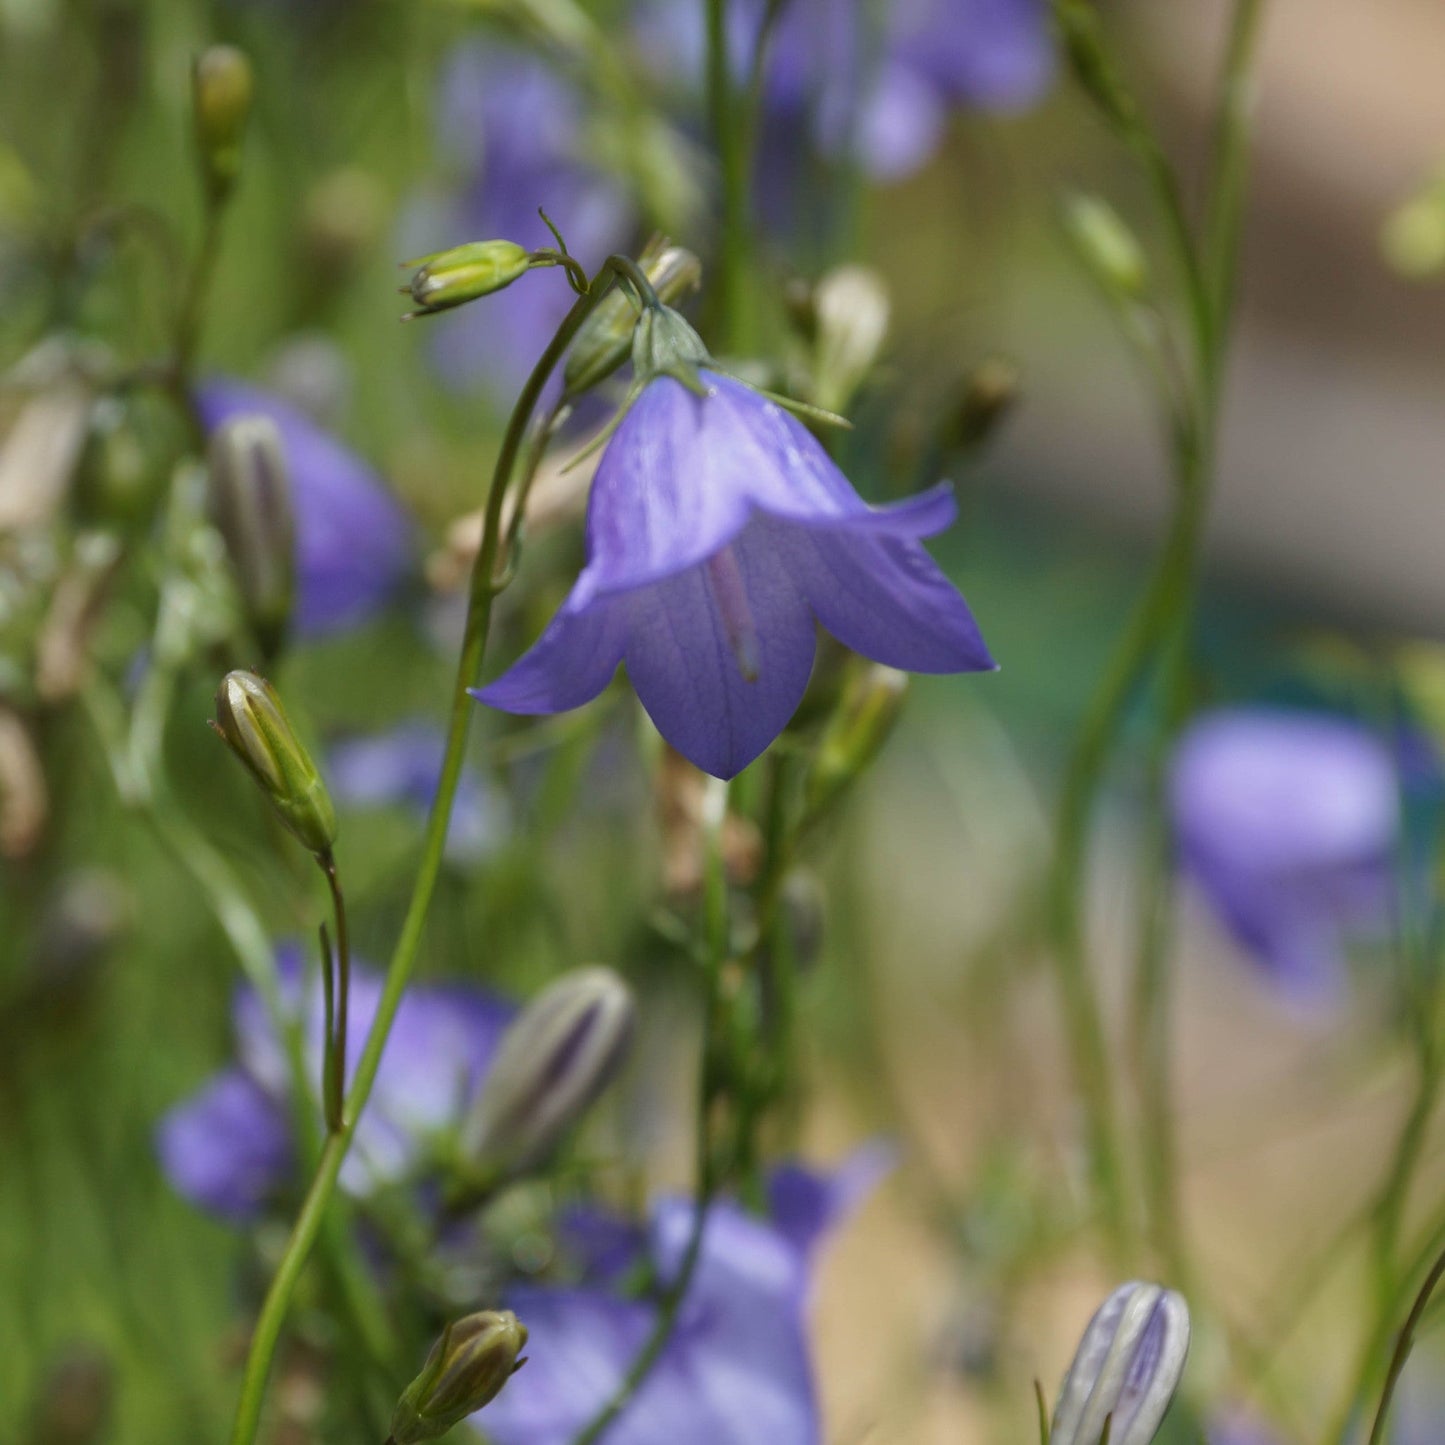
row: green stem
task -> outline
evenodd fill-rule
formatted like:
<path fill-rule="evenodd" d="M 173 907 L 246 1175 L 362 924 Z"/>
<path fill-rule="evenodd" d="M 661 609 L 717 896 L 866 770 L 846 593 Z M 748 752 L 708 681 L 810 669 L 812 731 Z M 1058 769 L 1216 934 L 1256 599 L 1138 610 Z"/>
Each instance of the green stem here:
<path fill-rule="evenodd" d="M 706 0 L 707 40 L 707 83 L 710 123 L 719 161 L 722 188 L 721 253 L 717 285 L 723 320 L 722 351 L 745 351 L 749 341 L 748 255 L 750 246 L 749 183 L 745 128 L 735 111 L 728 42 L 728 0 Z"/>
<path fill-rule="evenodd" d="M 333 853 L 329 850 L 323 855 L 319 855 L 317 861 L 326 879 L 332 900 L 336 931 L 336 969 L 334 1029 L 327 1043 L 325 1097 L 328 1131 L 337 1133 L 342 1124 L 341 1104 L 345 1088 L 350 978 L 350 954 L 347 915 L 338 870 Z M 323 965 L 329 970 L 332 963 L 328 957 Z"/>
<path fill-rule="evenodd" d="M 187 280 L 175 325 L 174 383 L 180 395 L 184 397 L 194 365 L 204 311 L 219 254 L 225 198 L 208 193 L 205 203 L 200 243 Z"/>
<path fill-rule="evenodd" d="M 1387 1372 L 1379 1404 L 1367 1445 L 1382 1445 L 1386 1425 L 1395 1390 L 1412 1348 L 1417 1328 L 1436 1287 L 1445 1275 L 1445 1252 L 1436 1260 L 1420 1289 L 1398 1338 Z"/>
<path fill-rule="evenodd" d="M 707 1220 L 718 1183 L 709 1125 L 718 1090 L 714 1064 L 714 1020 L 723 966 L 728 950 L 729 924 L 727 887 L 720 835 L 726 812 L 725 805 L 707 836 L 707 867 L 704 925 L 705 990 L 697 1098 L 696 1155 L 696 1201 L 691 1232 L 677 1273 L 664 1291 L 653 1328 L 615 1392 L 574 1440 L 572 1445 L 594 1445 L 620 1415 L 653 1370 L 669 1343 L 700 1258 Z"/>
<path fill-rule="evenodd" d="M 452 805 L 462 770 L 473 704 L 467 692 L 480 675 L 490 628 L 504 500 L 531 416 L 546 382 L 589 313 L 623 269 L 620 258 L 609 258 L 585 295 L 579 297 L 533 369 L 510 416 L 497 459 L 486 507 L 481 544 L 472 571 L 467 616 L 453 689 L 448 734 L 441 775 L 428 820 L 421 859 L 410 902 L 385 977 L 374 1021 L 368 1034 L 345 1105 L 341 1130 L 328 1136 L 311 1185 L 257 1319 L 243 1377 L 231 1439 L 232 1445 L 252 1445 L 256 1438 L 270 1368 L 295 1288 L 323 1221 L 343 1163 L 375 1081 L 388 1035 L 415 964 L 429 907 L 442 864 Z"/>

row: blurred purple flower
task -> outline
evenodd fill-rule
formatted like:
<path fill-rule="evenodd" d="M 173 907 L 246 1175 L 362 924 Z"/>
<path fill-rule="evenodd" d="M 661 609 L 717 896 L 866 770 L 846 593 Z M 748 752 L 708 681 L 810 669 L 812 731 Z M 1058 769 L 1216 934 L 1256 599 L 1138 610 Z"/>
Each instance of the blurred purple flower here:
<path fill-rule="evenodd" d="M 298 636 L 314 638 L 359 626 L 385 606 L 412 566 L 411 525 L 404 511 L 372 469 L 298 409 L 265 390 L 236 380 L 214 379 L 199 387 L 194 399 L 203 425 L 209 432 L 236 416 L 261 413 L 277 425 L 286 455 L 293 492 L 297 538 L 297 599 L 294 626 Z"/>
<path fill-rule="evenodd" d="M 772 1219 L 754 1217 L 732 1202 L 716 1203 L 707 1215 L 698 1263 L 668 1343 L 652 1370 L 607 1434 L 613 1445 L 752 1445 L 815 1445 L 821 1435 L 806 1333 L 806 1314 L 812 1265 L 818 1244 L 891 1165 L 892 1152 L 871 1146 L 860 1151 L 830 1180 L 793 1167 L 771 1181 Z M 577 1288 L 524 1288 L 510 1292 L 507 1303 L 528 1324 L 530 1351 L 528 1373 L 488 1406 L 482 1421 L 496 1445 L 567 1445 L 618 1389 L 657 1321 L 656 1305 L 591 1285 Z M 650 1260 L 661 1283 L 676 1277 L 692 1231 L 695 1210 L 691 1201 L 669 1198 L 655 1207 L 642 1259 Z M 615 1248 L 631 1236 L 619 1229 L 606 1239 Z"/>
<path fill-rule="evenodd" d="M 440 140 L 463 174 L 459 195 L 442 205 L 414 212 L 408 229 L 423 252 L 464 239 L 503 238 L 534 249 L 555 245 L 537 210 L 542 206 L 561 231 L 570 249 L 590 270 L 628 241 L 636 224 L 635 208 L 624 186 L 586 156 L 587 117 L 581 94 L 563 75 L 534 53 L 488 40 L 463 43 L 451 52 L 440 82 L 437 126 Z M 433 322 L 436 358 L 442 378 L 462 386 L 479 382 L 504 395 L 520 385 L 575 298 L 561 270 L 525 277 L 504 291 Z"/>
<path fill-rule="evenodd" d="M 646 385 L 607 447 L 592 484 L 587 523 L 587 564 L 562 607 L 532 649 L 504 675 L 474 695 L 487 704 L 515 713 L 553 713 L 581 706 L 598 694 L 625 660 L 633 687 L 663 737 L 701 769 L 728 779 L 759 755 L 790 720 L 807 687 L 815 652 L 817 622 L 854 651 L 894 667 L 933 674 L 994 667 L 968 606 L 918 542 L 950 525 L 956 509 L 946 486 L 884 510 L 867 507 L 811 434 L 777 405 L 728 377 L 703 371 L 709 395 L 699 398 L 669 376 Z"/>
<path fill-rule="evenodd" d="M 1208 1445 L 1283 1445 L 1281 1437 L 1251 1412 L 1236 1408 L 1231 1408 L 1218 1413 L 1209 1420 L 1206 1436 Z"/>
<path fill-rule="evenodd" d="M 763 131 L 758 149 L 764 200 L 778 188 L 768 184 L 768 170 L 796 168 L 799 135 L 807 136 L 816 152 L 832 160 L 853 156 L 869 176 L 884 182 L 902 180 L 927 164 L 941 144 L 952 110 L 963 107 L 993 111 L 1021 110 L 1039 99 L 1053 78 L 1054 60 L 1044 0 L 896 0 L 886 17 L 876 18 L 857 0 L 789 0 L 772 38 L 765 70 Z M 700 91 L 705 59 L 704 9 L 689 0 L 649 0 L 639 11 L 635 27 L 643 59 L 666 84 L 681 71 Z M 747 76 L 766 5 L 762 0 L 731 6 L 730 57 L 736 76 Z"/>
<path fill-rule="evenodd" d="M 405 723 L 381 735 L 351 738 L 332 745 L 328 755 L 327 778 L 333 800 L 343 808 L 365 809 L 401 805 L 425 819 L 430 809 L 445 754 L 445 733 L 431 724 L 421 720 Z M 489 855 L 507 835 L 508 820 L 504 799 L 475 768 L 465 767 L 457 788 L 447 840 L 447 856 L 458 862 L 474 861 Z"/>
<path fill-rule="evenodd" d="M 286 1054 L 254 989 L 241 987 L 234 1008 L 238 1063 L 214 1076 L 196 1094 L 163 1117 L 156 1134 L 161 1167 L 179 1193 L 210 1212 L 235 1223 L 250 1220 L 287 1184 L 294 1161 L 289 1105 L 291 1077 Z M 511 1006 L 481 991 L 453 986 L 411 987 L 400 1005 L 369 1102 L 341 1175 L 342 1186 L 358 1195 L 404 1176 L 423 1156 L 429 1139 L 456 1127 L 480 1088 L 498 1039 L 514 1012 Z M 353 1072 L 380 1000 L 381 978 L 364 967 L 353 967 L 348 1028 L 348 1069 Z M 304 1028 L 308 1079 L 319 1078 L 323 1029 L 323 1005 L 319 978 L 305 989 Z M 284 1004 L 293 1011 L 300 1002 L 302 970 L 299 948 L 286 947 L 278 954 Z"/>
<path fill-rule="evenodd" d="M 1400 780 L 1390 749 L 1360 724 L 1307 712 L 1244 706 L 1207 714 L 1188 728 L 1172 760 L 1172 812 L 1182 863 L 1229 931 L 1288 997 L 1306 1003 L 1329 1001 L 1341 990 L 1347 942 L 1379 933 L 1388 924 L 1393 898 L 1392 873 L 1401 833 Z"/>

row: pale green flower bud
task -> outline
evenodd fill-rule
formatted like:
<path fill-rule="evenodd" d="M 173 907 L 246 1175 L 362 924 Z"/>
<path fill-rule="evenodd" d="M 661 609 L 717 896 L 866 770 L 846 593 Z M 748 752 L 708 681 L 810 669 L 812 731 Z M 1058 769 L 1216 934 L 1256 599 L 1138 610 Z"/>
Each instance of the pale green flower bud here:
<path fill-rule="evenodd" d="M 253 776 L 285 825 L 302 844 L 319 857 L 328 853 L 336 838 L 336 815 L 324 781 L 306 749 L 300 744 L 272 684 L 250 672 L 238 670 L 227 673 L 217 694 L 214 727 Z"/>
<path fill-rule="evenodd" d="M 614 971 L 598 965 L 569 973 L 540 993 L 508 1028 L 463 1132 L 463 1150 L 480 1178 L 503 1179 L 517 1176 L 543 1163 L 616 1075 L 631 1045 L 636 1010 L 630 989 Z"/>
<path fill-rule="evenodd" d="M 510 1311 L 481 1311 L 450 1324 L 430 1352 L 422 1371 L 402 1394 L 391 1421 L 391 1438 L 395 1445 L 413 1445 L 438 1438 L 491 1401 L 526 1360 L 519 1358 L 529 1333 Z"/>
<path fill-rule="evenodd" d="M 242 51 L 224 44 L 208 47 L 196 57 L 192 70 L 194 123 L 202 169 L 209 192 L 216 197 L 224 196 L 233 186 L 240 172 L 242 144 L 252 105 L 255 78 L 250 61 Z"/>
<path fill-rule="evenodd" d="M 1067 236 L 1094 280 L 1109 294 L 1124 300 L 1138 300 L 1146 294 L 1149 282 L 1148 269 L 1143 251 L 1131 229 L 1108 203 L 1097 195 L 1079 194 L 1066 199 L 1063 210 L 1063 223 Z"/>
<path fill-rule="evenodd" d="M 837 412 L 844 411 L 876 363 L 886 340 L 890 321 L 891 303 L 885 282 L 874 269 L 850 263 L 830 270 L 816 283 L 811 297 L 815 342 L 815 394 L 813 400 L 822 408 Z"/>
<path fill-rule="evenodd" d="M 571 397 L 596 386 L 628 360 L 638 319 L 638 306 L 627 287 L 618 284 L 605 295 L 585 321 L 569 351 L 564 370 L 565 391 Z M 656 239 L 645 249 L 638 262 L 661 303 L 674 306 L 699 288 L 702 274 L 701 263 L 692 252 Z"/>
<path fill-rule="evenodd" d="M 279 650 L 290 617 L 295 590 L 296 538 L 291 485 L 279 431 L 271 419 L 260 414 L 236 417 L 216 429 L 209 444 L 207 504 L 210 517 L 225 543 L 246 617 L 267 659 Z"/>
<path fill-rule="evenodd" d="M 507 287 L 525 273 L 533 263 L 532 253 L 514 242 L 500 239 L 468 243 L 404 264 L 417 267 L 403 294 L 409 294 L 419 307 L 405 319 L 454 308 Z"/>
<path fill-rule="evenodd" d="M 1096 1312 L 1087 1327 L 1062 1386 L 1051 1429 L 1051 1445 L 1098 1445 L 1108 1427 L 1110 1445 L 1151 1445 L 1162 1422 L 1183 1372 L 1191 1335 L 1188 1308 L 1182 1296 L 1153 1284 L 1132 1282 L 1119 1287 Z"/>

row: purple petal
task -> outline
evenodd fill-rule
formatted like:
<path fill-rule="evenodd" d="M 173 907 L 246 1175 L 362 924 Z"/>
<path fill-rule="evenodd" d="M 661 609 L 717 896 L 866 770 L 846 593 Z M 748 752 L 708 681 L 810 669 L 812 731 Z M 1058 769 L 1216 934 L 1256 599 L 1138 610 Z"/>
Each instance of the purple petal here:
<path fill-rule="evenodd" d="M 771 523 L 769 537 L 821 625 L 845 646 L 875 661 L 904 670 L 929 673 L 992 670 L 995 666 L 967 603 L 917 542 L 876 536 L 850 528 L 828 531 Z"/>
<path fill-rule="evenodd" d="M 537 642 L 511 669 L 482 689 L 472 689 L 472 695 L 489 706 L 514 713 L 548 714 L 580 707 L 598 695 L 609 683 L 626 650 L 626 604 L 605 599 L 578 608 L 570 598 L 554 617 Z"/>
<path fill-rule="evenodd" d="M 732 542 L 756 511 L 816 525 L 873 515 L 811 433 L 776 404 L 731 378 L 703 371 L 709 394 L 699 398 L 669 376 L 657 378 L 645 388 L 609 443 L 593 482 L 588 509 L 588 563 L 577 588 L 581 599 L 644 586 L 689 569 Z"/>
<path fill-rule="evenodd" d="M 411 532 L 409 520 L 373 470 L 302 413 L 266 391 L 240 382 L 218 379 L 201 385 L 194 399 L 204 427 L 211 431 L 234 416 L 259 413 L 274 421 L 280 433 L 291 477 L 297 524 L 297 601 L 295 624 L 299 636 L 319 636 L 356 626 L 384 608 L 411 567 Z"/>
<path fill-rule="evenodd" d="M 876 1139 L 858 1148 L 833 1172 L 815 1171 L 793 1161 L 775 1167 L 768 1177 L 768 1204 L 771 1221 L 800 1254 L 810 1255 L 828 1232 L 844 1221 L 898 1164 L 898 1149 L 891 1141 Z"/>
<path fill-rule="evenodd" d="M 719 778 L 731 778 L 762 753 L 792 717 L 806 690 L 816 650 L 815 628 L 802 598 L 759 525 L 747 529 L 733 545 L 703 565 L 628 595 L 627 670 L 636 694 L 663 737 L 699 768 Z"/>
<path fill-rule="evenodd" d="M 927 74 L 954 103 L 990 110 L 1015 111 L 1037 102 L 1053 80 L 1055 61 L 1045 0 L 902 0 L 893 24 L 896 56 Z"/>
<path fill-rule="evenodd" d="M 924 166 L 938 149 L 947 126 L 948 114 L 941 92 L 913 67 L 890 62 L 884 66 L 858 119 L 856 145 L 863 168 L 874 179 L 885 182 L 903 180 Z"/>
<path fill-rule="evenodd" d="M 201 1207 L 229 1221 L 240 1223 L 252 1219 L 288 1178 L 293 1161 L 290 1133 L 283 1109 L 243 1072 L 234 1068 L 218 1074 L 190 1100 L 166 1113 L 158 1128 L 156 1142 L 162 1168 L 177 1192 Z"/>

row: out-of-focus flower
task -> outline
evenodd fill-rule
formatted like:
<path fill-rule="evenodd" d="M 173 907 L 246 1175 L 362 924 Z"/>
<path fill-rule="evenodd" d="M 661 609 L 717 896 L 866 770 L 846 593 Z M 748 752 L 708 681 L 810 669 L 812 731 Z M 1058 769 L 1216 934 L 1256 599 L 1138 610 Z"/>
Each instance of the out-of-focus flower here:
<path fill-rule="evenodd" d="M 1208 1445 L 1282 1445 L 1281 1437 L 1251 1412 L 1237 1408 L 1229 1408 L 1212 1416 L 1208 1422 L 1206 1434 Z"/>
<path fill-rule="evenodd" d="M 650 381 L 616 430 L 599 465 L 588 502 L 587 564 L 567 600 L 529 653 L 476 696 L 490 705 L 516 713 L 553 713 L 581 706 L 601 692 L 623 660 L 636 693 L 662 735 L 697 766 L 718 777 L 732 777 L 762 752 L 790 720 L 807 687 L 816 648 L 815 622 L 858 653 L 900 669 L 937 673 L 990 669 L 993 665 L 968 606 L 919 543 L 950 525 L 956 510 L 946 485 L 886 510 L 867 507 L 810 432 L 775 404 L 728 377 L 702 370 L 703 397 L 668 375 Z"/>
<path fill-rule="evenodd" d="M 758 1218 L 730 1202 L 716 1203 L 706 1217 L 698 1262 L 668 1342 L 656 1364 L 607 1434 L 613 1445 L 731 1445 L 766 1440 L 772 1445 L 816 1445 L 819 1435 L 818 1409 L 805 1333 L 811 1268 L 820 1241 L 870 1189 L 892 1159 L 884 1150 L 864 1149 L 830 1180 L 790 1166 L 770 1181 L 770 1218 Z M 533 1353 L 524 1380 L 490 1404 L 481 1422 L 496 1445 L 550 1445 L 575 1438 L 617 1390 L 657 1322 L 657 1305 L 598 1286 L 572 1288 L 531 1288 L 512 1290 L 508 1303 L 527 1322 Z M 644 1241 L 624 1230 L 590 1232 L 614 1280 L 637 1241 L 662 1282 L 676 1278 L 694 1225 L 694 1205 L 685 1199 L 668 1199 L 657 1205 Z"/>
<path fill-rule="evenodd" d="M 231 380 L 212 380 L 198 389 L 194 400 L 204 426 L 211 433 L 233 418 L 256 414 L 269 418 L 278 430 L 290 476 L 297 537 L 297 602 L 293 622 L 297 635 L 312 638 L 349 629 L 367 620 L 387 604 L 412 566 L 411 525 L 403 509 L 369 466 L 296 408 L 259 388 Z"/>
<path fill-rule="evenodd" d="M 901 181 L 930 161 L 941 143 L 952 111 L 959 108 L 1009 112 L 1027 107 L 1041 96 L 1053 76 L 1054 60 L 1044 0 L 897 0 L 882 20 L 854 0 L 794 0 L 783 11 L 771 41 L 764 82 L 764 125 L 758 152 L 763 168 L 796 150 L 798 137 L 807 137 L 816 151 L 829 159 L 854 158 L 867 174 L 880 181 Z M 651 0 L 641 8 L 635 27 L 642 56 L 664 81 L 681 74 L 701 80 L 706 49 L 702 7 L 677 0 Z M 759 0 L 732 6 L 731 64 L 739 76 L 749 73 L 766 4 Z"/>
<path fill-rule="evenodd" d="M 342 1186 L 361 1195 L 402 1177 L 424 1157 L 429 1141 L 454 1130 L 472 1103 L 513 1009 L 492 995 L 463 987 L 414 986 L 404 995 L 387 1043 L 373 1091 L 341 1175 Z M 252 1219 L 289 1181 L 295 1154 L 288 1107 L 291 1079 L 286 1051 L 254 989 L 239 989 L 234 1010 L 239 1062 L 210 1079 L 194 1096 L 168 1113 L 158 1127 L 157 1144 L 162 1167 L 177 1191 L 203 1208 L 235 1223 Z M 302 1008 L 307 1078 L 318 1079 L 323 1048 L 324 1008 L 319 979 L 303 991 L 300 950 L 286 947 L 279 956 L 283 998 L 288 1009 Z M 353 1071 L 380 1001 L 381 979 L 362 965 L 352 970 L 347 1053 Z"/>
<path fill-rule="evenodd" d="M 431 723 L 418 720 L 403 724 L 381 735 L 345 739 L 329 749 L 327 772 L 333 798 L 343 808 L 364 809 L 401 805 L 423 818 L 428 814 L 441 772 L 445 751 L 445 734 Z M 508 836 L 509 820 L 505 798 L 475 769 L 468 765 L 462 772 L 454 800 L 447 841 L 447 856 L 457 863 L 473 862 L 492 852 Z"/>
<path fill-rule="evenodd" d="M 1307 1003 L 1328 1000 L 1340 990 L 1347 941 L 1379 931 L 1388 920 L 1392 896 L 1392 866 L 1401 834 L 1400 781 L 1390 749 L 1362 726 L 1347 720 L 1286 709 L 1245 707 L 1219 710 L 1197 720 L 1181 739 L 1172 763 L 1171 806 L 1182 864 L 1232 935 L 1288 996 Z"/>
<path fill-rule="evenodd" d="M 608 253 L 625 244 L 635 226 L 634 206 L 625 188 L 587 153 L 587 111 L 582 96 L 564 76 L 534 53 L 488 39 L 465 43 L 453 51 L 442 74 L 438 116 L 439 141 L 462 171 L 459 195 L 440 205 L 420 205 L 413 213 L 407 230 L 420 249 L 460 237 L 507 236 L 527 247 L 546 248 L 556 244 L 537 212 L 543 207 L 559 228 L 570 250 L 592 271 Z M 504 395 L 519 386 L 575 298 L 562 273 L 533 277 L 437 324 L 434 351 L 442 378 L 463 387 L 481 383 Z"/>
<path fill-rule="evenodd" d="M 1115 1290 L 1090 1320 L 1060 1390 L 1050 1434 L 1051 1445 L 1097 1445 L 1108 1426 L 1111 1445 L 1149 1445 L 1160 1426 L 1183 1373 L 1190 1337 L 1188 1309 L 1182 1296 L 1156 1285 L 1132 1281 Z"/>

